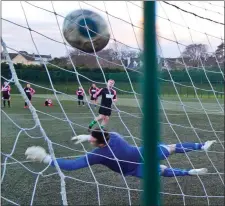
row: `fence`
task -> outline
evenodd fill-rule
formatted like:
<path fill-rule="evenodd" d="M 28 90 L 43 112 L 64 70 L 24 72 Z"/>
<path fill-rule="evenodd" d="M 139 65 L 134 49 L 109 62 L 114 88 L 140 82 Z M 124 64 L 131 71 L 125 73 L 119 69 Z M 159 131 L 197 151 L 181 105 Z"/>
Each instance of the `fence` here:
<path fill-rule="evenodd" d="M 78 86 L 76 75 L 71 68 L 66 68 L 65 67 L 66 71 L 48 66 L 50 75 L 56 89 L 62 92 L 70 94 L 74 94 Z M 28 66 L 20 64 L 16 64 L 15 67 L 19 79 L 44 86 L 50 88 L 49 80 L 46 72 L 43 66 L 35 65 L 30 65 Z M 170 71 L 176 87 L 180 95 L 187 97 L 191 97 L 195 98 L 195 93 L 194 88 L 189 79 L 187 72 L 183 70 L 174 70 Z M 210 85 L 203 70 L 190 70 L 189 73 L 194 84 L 197 89 L 198 96 L 210 98 L 213 94 L 211 90 Z M 125 91 L 132 92 L 132 90 L 126 73 L 120 69 L 110 69 L 104 68 L 104 73 L 107 79 L 114 79 L 116 83 L 116 87 L 120 89 Z M 84 87 L 87 91 L 91 84 L 90 80 L 98 82 L 103 82 L 104 80 L 103 76 L 99 68 L 93 69 L 78 69 L 78 74 L 79 72 L 81 82 Z M 224 83 L 223 78 L 218 68 L 211 68 L 211 71 L 207 71 L 207 76 L 214 89 L 216 94 L 218 98 L 223 98 L 224 87 Z M 159 78 L 161 90 L 160 92 L 162 96 L 172 96 L 176 95 L 175 89 L 167 70 L 159 71 Z M 141 93 L 139 80 L 142 75 L 140 71 L 128 71 L 132 84 L 132 85 L 137 93 Z M 11 78 L 7 63 L 1 63 L 1 75 L 6 78 L 10 79 Z M 40 88 L 36 88 L 38 93 L 49 93 L 49 91 Z M 12 93 L 17 93 L 17 90 L 12 86 Z M 119 94 L 126 94 L 122 91 L 118 91 Z M 101 87 L 103 85 L 97 85 Z"/>

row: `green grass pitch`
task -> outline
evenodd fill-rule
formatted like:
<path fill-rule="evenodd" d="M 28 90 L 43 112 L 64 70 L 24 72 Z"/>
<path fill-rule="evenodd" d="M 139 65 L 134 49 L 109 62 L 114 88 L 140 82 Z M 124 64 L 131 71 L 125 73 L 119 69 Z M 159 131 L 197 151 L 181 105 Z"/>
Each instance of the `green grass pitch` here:
<path fill-rule="evenodd" d="M 161 130 L 161 141 L 168 144 L 175 143 L 179 141 L 192 141 L 196 142 L 217 139 L 223 142 L 213 145 L 211 152 L 196 152 L 188 153 L 188 157 L 184 154 L 178 154 L 170 157 L 169 162 L 173 168 L 192 168 L 191 162 L 195 168 L 207 167 L 210 174 L 206 176 L 196 177 L 187 177 L 169 178 L 161 178 L 162 203 L 165 205 L 177 206 L 184 205 L 224 205 L 224 162 L 223 134 L 224 126 L 224 118 L 216 101 L 202 99 L 203 104 L 206 109 L 215 132 L 213 132 L 206 115 L 201 109 L 201 105 L 195 100 L 184 98 L 189 121 L 181 106 L 179 106 L 177 100 L 171 103 L 170 100 L 165 98 L 163 104 L 170 123 L 168 123 L 162 111 L 160 120 Z M 24 155 L 26 148 L 33 145 L 40 145 L 47 149 L 47 145 L 40 133 L 39 128 L 29 129 L 35 126 L 29 110 L 24 108 L 22 97 L 16 95 L 12 95 L 12 108 L 4 108 L 1 117 L 2 122 L 1 155 L 2 160 L 1 171 L 3 176 L 5 168 L 5 175 L 1 187 L 2 197 L 10 200 L 20 205 L 30 205 L 36 179 L 37 181 L 37 186 L 34 194 L 33 205 L 62 205 L 60 191 L 60 180 L 55 168 L 48 168 L 37 180 L 38 172 L 42 171 L 45 167 L 43 164 L 27 162 Z M 121 176 L 100 165 L 91 166 L 98 184 L 96 184 L 89 168 L 63 173 L 67 176 L 66 181 L 66 187 L 68 202 L 69 205 L 98 205 L 97 185 L 99 190 L 99 196 L 101 205 L 128 205 L 129 194 L 131 198 L 132 205 L 140 205 L 141 197 L 141 182 L 138 178 L 130 177 L 126 178 L 127 183 L 130 190 L 129 191 Z M 86 127 L 93 118 L 93 116 L 87 106 L 83 107 L 78 107 L 77 102 L 61 95 L 60 100 L 65 111 L 72 123 L 70 126 L 58 105 L 54 99 L 55 106 L 48 108 L 43 106 L 45 95 L 35 95 L 32 102 L 38 113 L 41 123 L 53 145 L 56 156 L 61 157 L 78 156 L 84 154 L 81 146 L 72 144 L 70 140 L 73 135 L 71 127 L 79 134 L 87 133 Z M 137 144 L 140 145 L 141 117 L 139 109 L 135 105 L 134 98 L 119 98 L 118 106 L 121 111 L 121 118 L 134 137 Z M 113 112 L 109 124 L 107 128 L 125 135 L 127 140 L 131 143 L 133 142 L 117 113 Z M 28 128 L 27 132 L 31 137 L 17 127 L 5 116 L 4 112 L 17 124 L 22 128 Z M 13 159 L 9 158 L 4 166 L 5 154 L 10 154 L 15 147 L 12 156 Z M 88 143 L 84 143 L 85 148 L 88 152 L 92 149 Z M 3 199 L 2 199 L 2 205 L 14 205 Z M 199 128 L 194 131 L 190 126 L 189 119 L 192 124 L 193 128 Z M 150 133 L 148 138 L 153 138 Z M 168 165 L 166 161 L 161 162 Z M 94 110 L 96 114 L 99 110 Z M 170 128 L 173 127 L 174 131 Z"/>

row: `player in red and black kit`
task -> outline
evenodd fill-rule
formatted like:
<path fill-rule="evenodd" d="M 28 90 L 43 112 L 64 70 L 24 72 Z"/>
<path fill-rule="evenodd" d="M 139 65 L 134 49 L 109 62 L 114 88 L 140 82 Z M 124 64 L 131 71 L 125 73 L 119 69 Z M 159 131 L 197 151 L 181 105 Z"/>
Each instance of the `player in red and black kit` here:
<path fill-rule="evenodd" d="M 80 107 L 81 100 L 84 107 L 84 100 L 83 102 L 84 95 L 84 91 L 82 87 L 79 87 L 77 91 L 76 92 L 76 93 L 78 97 L 78 104 Z"/>
<path fill-rule="evenodd" d="M 92 106 L 93 104 L 96 109 L 97 99 L 98 98 L 94 98 L 93 95 L 97 93 L 99 91 L 99 87 L 98 89 L 95 84 L 92 84 L 92 85 L 89 89 L 90 100 L 91 100 L 92 104 Z"/>
<path fill-rule="evenodd" d="M 51 99 L 46 99 L 45 102 L 46 103 L 43 105 L 48 106 L 52 107 L 53 105 L 53 103 Z"/>
<path fill-rule="evenodd" d="M 35 91 L 32 87 L 31 89 L 30 83 L 29 85 L 28 83 L 24 89 L 24 93 L 25 92 L 29 100 L 31 101 L 33 94 L 34 96 Z M 25 105 L 24 108 L 28 108 L 28 106 L 26 102 L 25 101 Z"/>
<path fill-rule="evenodd" d="M 3 105 L 5 108 L 6 104 L 6 99 L 8 102 L 8 107 L 10 107 L 10 93 L 11 89 L 10 85 L 6 82 L 4 82 L 4 85 L 3 85 L 1 90 L 2 92 Z"/>
<path fill-rule="evenodd" d="M 99 90 L 96 94 L 93 95 L 94 98 L 96 98 L 100 96 L 102 96 L 100 109 L 99 110 L 99 116 L 89 124 L 89 131 L 97 122 L 98 121 L 102 119 L 101 128 L 104 128 L 107 123 L 108 123 L 110 115 L 111 115 L 111 107 L 113 102 L 117 101 L 117 96 L 116 91 L 112 89 L 115 83 L 115 81 L 113 80 L 108 80 L 107 87 L 108 88 L 103 88 Z"/>

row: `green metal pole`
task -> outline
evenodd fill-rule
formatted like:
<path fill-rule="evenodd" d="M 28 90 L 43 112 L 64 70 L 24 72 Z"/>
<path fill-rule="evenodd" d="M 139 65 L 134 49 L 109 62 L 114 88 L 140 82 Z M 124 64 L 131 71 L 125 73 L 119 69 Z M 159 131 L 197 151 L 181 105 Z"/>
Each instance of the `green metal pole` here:
<path fill-rule="evenodd" d="M 144 114 L 143 121 L 143 131 L 142 129 L 144 140 L 144 179 L 143 183 L 144 189 L 143 198 L 143 202 L 145 206 L 155 206 L 160 205 L 159 196 L 159 187 L 160 187 L 158 170 L 159 162 L 157 154 L 157 144 L 159 140 L 159 119 L 158 90 L 159 92 L 158 85 L 157 55 L 156 46 L 156 35 L 155 12 L 155 8 L 156 4 L 155 1 L 144 1 L 144 52 L 143 56 L 144 60 L 144 67 L 143 104 L 143 110 Z"/>

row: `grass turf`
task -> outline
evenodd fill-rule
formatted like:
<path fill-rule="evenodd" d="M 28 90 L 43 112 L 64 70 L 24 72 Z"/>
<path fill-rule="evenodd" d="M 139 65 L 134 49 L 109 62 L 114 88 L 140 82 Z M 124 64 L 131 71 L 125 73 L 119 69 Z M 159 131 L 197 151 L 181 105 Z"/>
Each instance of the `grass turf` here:
<path fill-rule="evenodd" d="M 35 125 L 29 110 L 23 108 L 23 102 L 21 97 L 12 96 L 12 108 L 4 108 L 2 114 L 2 140 L 1 138 L 2 164 L 6 156 L 2 154 L 9 154 L 13 149 L 12 159 L 8 158 L 6 167 L 2 166 L 2 175 L 6 170 L 2 185 L 2 197 L 6 198 L 21 205 L 29 205 L 32 199 L 32 194 L 35 189 L 35 193 L 33 201 L 34 205 L 61 205 L 60 184 L 60 179 L 57 174 L 53 175 L 56 171 L 54 168 L 48 168 L 42 175 L 38 176 L 38 173 L 44 169 L 45 165 L 37 163 L 24 162 L 25 158 L 24 153 L 27 147 L 34 145 L 40 145 L 47 149 L 47 145 L 43 138 L 37 138 L 41 136 L 39 129 L 35 128 L 27 131 L 31 138 L 17 127 L 5 116 L 4 111 L 22 128 L 31 128 Z M 161 178 L 161 183 L 162 201 L 164 205 L 186 205 L 224 205 L 224 186 L 222 181 L 224 178 L 224 149 L 220 143 L 213 145 L 212 151 L 207 154 L 203 152 L 196 152 L 188 153 L 188 157 L 184 154 L 179 154 L 169 157 L 169 162 L 173 168 L 191 168 L 193 163 L 195 168 L 207 167 L 212 174 L 198 178 L 199 177 L 187 177 L 169 178 Z M 139 205 L 141 196 L 141 181 L 133 177 L 127 177 L 126 180 L 130 190 L 130 194 L 121 176 L 100 165 L 94 165 L 92 169 L 98 184 L 96 184 L 89 168 L 79 170 L 70 172 L 63 172 L 66 176 L 66 188 L 68 201 L 69 205 L 98 205 L 98 189 L 101 205 L 128 205 L 129 194 L 131 199 L 132 205 Z M 91 113 L 87 106 L 83 107 L 78 107 L 76 101 L 62 99 L 61 103 L 69 119 L 73 122 L 70 126 L 57 103 L 53 108 L 47 108 L 43 106 L 44 100 L 43 96 L 36 95 L 32 102 L 38 112 L 42 125 L 53 145 L 56 157 L 78 156 L 83 154 L 81 145 L 72 145 L 70 139 L 73 136 L 72 127 L 77 134 L 87 133 L 85 128 L 93 118 Z M 188 116 L 193 127 L 198 129 L 194 130 L 192 129 L 184 112 L 176 107 L 169 107 L 170 104 L 165 102 L 165 107 L 170 123 L 174 124 L 173 131 L 170 124 L 165 120 L 165 116 L 161 111 L 161 141 L 169 144 L 179 142 L 192 141 L 196 142 L 217 139 L 223 141 L 223 115 L 217 115 L 210 111 L 208 115 L 213 127 L 216 132 L 214 133 L 204 112 L 196 114 L 192 109 L 188 108 Z M 132 106 L 129 99 L 121 99 L 119 103 L 119 109 L 127 113 L 121 113 L 121 118 L 130 131 L 133 136 L 140 138 L 141 122 L 140 110 L 136 107 Z M 108 125 L 108 129 L 116 131 L 124 135 L 129 142 L 134 143 L 115 111 L 114 111 Z M 219 109 L 215 102 L 204 102 L 207 100 L 202 100 L 208 108 Z M 85 149 L 89 151 L 92 149 L 88 143 L 84 143 Z M 12 205 L 7 201 L 2 199 L 2 205 Z M 136 143 L 140 145 L 140 140 L 135 139 Z M 37 187 L 34 189 L 35 182 L 37 179 Z M 195 106 L 194 100 L 191 106 Z M 15 160 L 23 163 L 15 163 Z M 168 165 L 166 161 L 161 162 Z M 16 135 L 21 131 L 20 136 Z M 203 130 L 209 130 L 209 132 Z"/>

